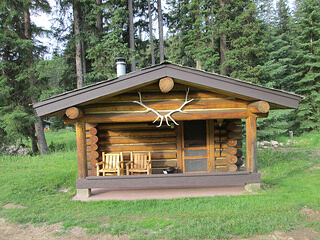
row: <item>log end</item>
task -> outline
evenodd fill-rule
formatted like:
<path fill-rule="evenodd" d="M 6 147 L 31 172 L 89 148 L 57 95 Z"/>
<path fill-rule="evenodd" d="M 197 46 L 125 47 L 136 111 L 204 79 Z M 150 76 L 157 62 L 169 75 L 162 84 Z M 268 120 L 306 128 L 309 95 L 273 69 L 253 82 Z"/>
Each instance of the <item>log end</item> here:
<path fill-rule="evenodd" d="M 174 86 L 174 82 L 172 78 L 168 77 L 160 79 L 159 83 L 159 87 L 162 93 L 167 93 L 172 90 Z"/>
<path fill-rule="evenodd" d="M 80 118 L 84 115 L 84 111 L 81 109 L 76 107 L 72 107 L 67 109 L 65 115 L 66 113 L 66 116 L 70 119 L 75 119 Z"/>

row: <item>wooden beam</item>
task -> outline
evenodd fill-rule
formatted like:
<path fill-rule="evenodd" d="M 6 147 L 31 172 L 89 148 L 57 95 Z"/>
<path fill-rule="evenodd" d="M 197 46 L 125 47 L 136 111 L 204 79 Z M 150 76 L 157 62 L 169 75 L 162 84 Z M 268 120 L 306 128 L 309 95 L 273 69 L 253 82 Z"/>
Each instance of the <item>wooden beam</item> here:
<path fill-rule="evenodd" d="M 78 178 L 81 179 L 85 179 L 87 176 L 87 155 L 86 136 L 86 132 L 85 123 L 83 122 L 78 121 L 77 123 L 76 121 L 76 135 L 77 147 L 78 167 Z"/>
<path fill-rule="evenodd" d="M 229 99 L 210 99 L 198 100 L 196 99 L 189 104 L 183 107 L 183 110 L 194 109 L 208 109 L 231 108 L 247 108 L 248 105 L 248 101 Z M 106 113 L 110 113 L 120 111 L 125 112 L 140 111 L 144 111 L 145 108 L 135 103 L 132 103 L 132 100 L 127 102 L 113 103 L 106 103 L 90 105 L 83 107 L 86 114 Z M 168 111 L 179 108 L 184 102 L 184 99 L 178 99 L 172 98 L 174 99 L 169 99 L 164 101 L 160 101 L 155 99 L 152 101 L 143 101 L 143 103 L 149 107 L 158 111 L 161 110 L 168 110 Z M 188 99 L 192 99 L 189 96 Z"/>
<path fill-rule="evenodd" d="M 183 173 L 183 151 L 183 122 L 178 122 L 178 124 L 180 125 L 176 126 L 176 130 L 177 146 L 177 172 L 179 173 Z"/>
<path fill-rule="evenodd" d="M 130 144 L 149 143 L 153 143 L 151 144 L 160 143 L 176 143 L 176 137 L 174 136 L 170 137 L 124 137 L 116 138 L 118 137 L 106 138 L 100 138 L 99 140 L 99 144 L 103 145 L 112 144 Z"/>
<path fill-rule="evenodd" d="M 185 89 L 185 87 L 183 87 L 183 91 L 178 92 L 174 92 L 172 91 L 166 94 L 165 94 L 158 92 L 151 93 L 149 92 L 141 92 L 141 97 L 143 102 L 148 101 L 153 101 L 156 99 L 167 99 L 171 100 L 176 99 L 181 99 L 181 100 L 185 99 L 186 94 Z M 133 92 L 135 93 L 126 93 L 111 97 L 107 97 L 103 99 L 102 98 L 103 102 L 120 102 L 124 101 L 125 102 L 132 101 L 136 100 L 137 102 L 139 100 L 139 96 L 137 92 Z M 199 91 L 193 92 L 192 89 L 188 96 L 189 99 L 196 99 L 219 98 L 232 98 L 232 97 L 207 91 L 202 91 L 204 92 Z"/>
<path fill-rule="evenodd" d="M 257 173 L 258 169 L 257 168 L 257 126 L 256 117 L 254 116 L 249 116 L 246 121 L 246 136 L 247 154 L 247 158 L 246 156 L 247 162 L 247 171 L 255 173 Z"/>
<path fill-rule="evenodd" d="M 172 115 L 173 119 L 177 121 L 192 120 L 220 119 L 236 119 L 247 118 L 252 114 L 245 108 L 237 108 L 231 109 L 219 109 L 203 110 L 199 110 L 187 111 L 187 113 L 183 113 L 177 112 Z M 158 117 L 154 113 L 150 112 L 146 113 L 142 112 L 133 112 L 131 113 L 118 113 L 102 114 L 98 114 L 84 115 L 81 119 L 82 121 L 90 123 L 94 123 L 98 122 L 101 123 L 109 123 L 124 122 L 128 123 L 133 122 L 152 122 Z M 72 124 L 76 121 L 65 118 L 64 117 L 64 124 Z M 265 114 L 256 114 L 253 116 L 260 117 L 265 117 Z"/>
<path fill-rule="evenodd" d="M 150 136 L 159 136 L 157 137 L 163 136 L 161 137 L 168 136 L 174 136 L 176 135 L 175 131 L 171 129 L 156 128 L 155 129 L 153 125 L 153 128 L 148 130 L 144 129 L 139 131 L 140 130 L 126 130 L 128 131 L 120 130 L 113 130 L 101 131 L 103 132 L 99 133 L 99 137 L 103 138 L 112 137 L 134 137 L 145 136 L 143 137 Z"/>
<path fill-rule="evenodd" d="M 207 131 L 207 144 L 208 150 L 207 148 L 208 158 L 208 172 L 214 172 L 215 168 L 215 152 L 214 135 L 214 120 L 211 119 L 206 121 Z"/>

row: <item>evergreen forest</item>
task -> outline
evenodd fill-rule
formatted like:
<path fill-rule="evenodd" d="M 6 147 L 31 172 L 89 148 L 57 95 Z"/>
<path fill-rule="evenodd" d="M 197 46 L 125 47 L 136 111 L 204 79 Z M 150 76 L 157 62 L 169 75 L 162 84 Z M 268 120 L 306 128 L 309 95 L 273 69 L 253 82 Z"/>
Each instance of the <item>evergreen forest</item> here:
<path fill-rule="evenodd" d="M 297 109 L 271 112 L 269 118 L 259 121 L 260 138 L 266 139 L 293 131 L 297 134 L 320 130 L 320 0 L 296 0 L 292 2 L 285 0 L 170 0 L 165 1 L 157 0 L 55 0 L 55 6 L 50 5 L 48 0 L 1 0 L 0 5 L 0 146 L 22 143 L 26 140 L 31 142 L 33 152 L 48 153 L 48 148 L 45 140 L 41 119 L 35 115 L 31 104 L 42 99 L 104 80 L 116 77 L 115 62 L 116 57 L 125 57 L 127 61 L 127 72 L 133 71 L 166 61 L 215 73 L 262 85 L 296 93 L 304 96 Z M 54 17 L 52 30 L 45 30 L 35 24 L 31 19 L 32 15 L 52 12 L 54 6 Z M 40 36 L 51 37 L 53 44 L 57 43 L 51 57 L 47 59 L 48 51 L 43 42 L 39 41 Z M 54 129 L 60 129 L 64 125 L 59 118 L 51 118 Z"/>

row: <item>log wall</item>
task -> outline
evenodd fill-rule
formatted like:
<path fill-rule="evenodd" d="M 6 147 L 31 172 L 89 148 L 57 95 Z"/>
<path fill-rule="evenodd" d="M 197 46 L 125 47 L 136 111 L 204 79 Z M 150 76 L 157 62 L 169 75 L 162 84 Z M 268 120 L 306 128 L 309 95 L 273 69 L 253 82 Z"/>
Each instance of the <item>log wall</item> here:
<path fill-rule="evenodd" d="M 176 130 L 165 125 L 158 129 L 155 124 L 141 123 L 128 123 L 126 124 L 120 123 L 118 124 L 98 124 L 95 129 L 97 129 L 97 135 L 98 141 L 95 143 L 91 141 L 92 135 L 87 131 L 87 149 L 90 160 L 88 166 L 90 176 L 96 175 L 96 168 L 95 166 L 96 162 L 101 160 L 101 152 L 123 152 L 125 162 L 129 161 L 131 151 L 150 151 L 152 160 L 152 173 L 162 173 L 162 170 L 169 167 L 177 167 L 177 149 Z M 98 148 L 95 148 L 97 144 Z"/>
<path fill-rule="evenodd" d="M 88 176 L 96 176 L 96 163 L 101 161 L 101 152 L 123 152 L 125 161 L 129 161 L 129 155 L 130 151 L 151 151 L 152 157 L 152 173 L 162 173 L 162 170 L 169 167 L 178 167 L 178 162 L 180 151 L 180 144 L 176 140 L 180 141 L 178 132 L 179 126 L 169 127 L 164 120 L 161 127 L 157 127 L 159 121 L 153 124 L 152 123 L 157 117 L 153 112 L 145 113 L 146 108 L 132 101 L 140 101 L 139 95 L 137 91 L 133 91 L 112 97 L 103 98 L 79 107 L 84 110 L 85 116 L 95 116 L 99 115 L 103 120 L 98 123 L 91 123 L 86 125 L 86 134 L 88 169 Z M 238 111 L 246 112 L 249 102 L 199 89 L 192 87 L 188 96 L 188 100 L 194 99 L 191 103 L 184 106 L 183 109 L 188 113 L 183 113 L 182 116 L 190 117 L 192 111 L 202 112 L 206 119 L 210 118 L 205 113 L 212 110 L 229 113 L 224 117 L 231 119 L 222 121 L 214 120 L 211 125 L 212 131 L 210 142 L 214 142 L 213 150 L 208 151 L 214 156 L 213 166 L 210 164 L 210 171 L 221 172 L 232 171 L 236 171 L 241 164 L 242 150 L 242 128 L 240 119 L 234 119 L 237 115 L 233 115 Z M 141 99 L 144 104 L 164 115 L 171 110 L 179 108 L 186 100 L 187 87 L 180 84 L 175 84 L 174 88 L 169 92 L 165 94 L 160 92 L 158 84 L 154 84 L 137 90 L 141 93 Z M 116 121 L 110 120 L 104 120 L 109 116 L 116 116 Z M 122 119 L 122 116 L 131 116 L 128 120 Z M 145 116 L 150 116 L 144 122 L 138 122 L 143 121 Z M 178 115 L 172 114 L 173 120 Z M 139 120 L 132 116 L 138 116 Z"/>
<path fill-rule="evenodd" d="M 236 172 L 243 163 L 242 156 L 242 125 L 241 118 L 237 120 L 224 120 L 221 122 L 215 121 L 214 131 L 215 159 L 215 172 Z"/>

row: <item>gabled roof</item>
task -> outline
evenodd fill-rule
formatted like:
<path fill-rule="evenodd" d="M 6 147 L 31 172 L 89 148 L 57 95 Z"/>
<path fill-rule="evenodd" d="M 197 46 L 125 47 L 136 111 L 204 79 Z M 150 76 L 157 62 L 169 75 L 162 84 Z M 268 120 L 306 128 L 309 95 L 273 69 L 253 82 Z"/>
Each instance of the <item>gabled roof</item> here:
<path fill-rule="evenodd" d="M 71 91 L 60 94 L 33 104 L 38 116 L 54 115 L 70 107 L 85 103 L 102 97 L 113 96 L 144 86 L 154 83 L 160 79 L 165 77 L 169 77 L 173 78 L 175 82 L 205 89 L 213 92 L 220 93 L 251 101 L 262 100 L 270 104 L 272 109 L 285 108 L 297 108 L 298 104 L 303 96 L 283 91 L 265 87 L 236 79 L 191 68 L 179 66 L 168 62 L 165 62 L 158 65 L 153 66 L 115 78 L 100 82 L 95 84 Z"/>

